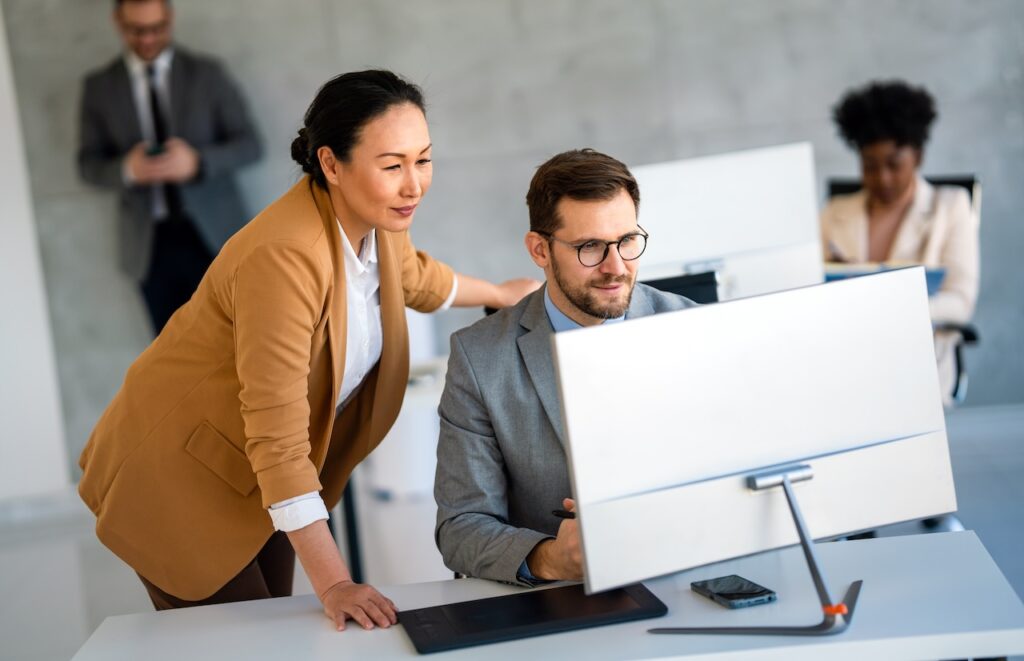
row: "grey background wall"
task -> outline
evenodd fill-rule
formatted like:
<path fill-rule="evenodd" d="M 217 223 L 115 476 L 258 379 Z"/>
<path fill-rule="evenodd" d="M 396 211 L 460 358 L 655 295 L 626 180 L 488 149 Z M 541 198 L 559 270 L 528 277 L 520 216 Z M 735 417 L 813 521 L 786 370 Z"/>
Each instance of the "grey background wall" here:
<path fill-rule="evenodd" d="M 856 174 L 856 159 L 835 137 L 828 110 L 846 88 L 876 77 L 902 77 L 927 86 L 939 100 L 941 116 L 926 156 L 925 173 L 976 172 L 985 185 L 982 231 L 983 281 L 977 316 L 984 343 L 969 355 L 972 374 L 971 406 L 1024 401 L 1024 353 L 1018 336 L 1024 324 L 1024 269 L 1017 264 L 1024 247 L 1024 3 L 1017 0 L 633 0 L 437 0 L 433 2 L 336 0 L 176 0 L 179 43 L 222 57 L 245 89 L 268 148 L 268 157 L 241 177 L 253 212 L 269 202 L 297 178 L 287 147 L 318 84 L 337 72 L 371 66 L 392 67 L 426 88 L 435 154 L 435 184 L 413 227 L 418 245 L 468 273 L 496 279 L 536 273 L 520 245 L 527 222 L 523 196 L 535 165 L 566 147 L 593 146 L 634 165 L 794 141 L 813 141 L 820 177 Z M 48 287 L 71 458 L 76 457 L 96 419 L 119 384 L 125 368 L 149 340 L 135 286 L 118 275 L 114 262 L 113 197 L 85 188 L 75 175 L 76 109 L 82 74 L 113 57 L 119 47 L 109 21 L 110 0 L 2 0 L 27 148 L 43 263 Z M 437 317 L 441 345 L 450 331 L 475 319 L 476 312 L 450 311 Z"/>

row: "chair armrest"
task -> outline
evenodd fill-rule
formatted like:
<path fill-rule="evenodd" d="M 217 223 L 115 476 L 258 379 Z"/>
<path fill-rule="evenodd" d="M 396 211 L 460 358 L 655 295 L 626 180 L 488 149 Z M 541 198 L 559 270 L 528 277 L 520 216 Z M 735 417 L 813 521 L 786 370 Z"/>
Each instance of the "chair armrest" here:
<path fill-rule="evenodd" d="M 939 323 L 933 325 L 934 331 L 954 332 L 959 333 L 962 339 L 962 343 L 966 345 L 973 345 L 978 343 L 979 339 L 979 335 L 976 327 L 971 324 L 963 324 L 947 322 Z"/>

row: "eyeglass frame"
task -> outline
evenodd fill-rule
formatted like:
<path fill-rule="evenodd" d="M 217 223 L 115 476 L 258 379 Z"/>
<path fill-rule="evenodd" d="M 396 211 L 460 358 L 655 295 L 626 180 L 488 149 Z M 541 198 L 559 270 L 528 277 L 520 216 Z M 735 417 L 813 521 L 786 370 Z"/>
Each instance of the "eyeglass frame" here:
<path fill-rule="evenodd" d="M 640 258 L 646 250 L 647 242 L 650 237 L 649 233 L 641 226 L 637 224 L 638 231 L 629 233 L 621 237 L 616 241 L 605 241 L 601 239 L 587 239 L 578 244 L 578 245 L 558 238 L 548 231 L 533 230 L 538 234 L 546 237 L 551 240 L 561 243 L 570 247 L 576 249 L 578 262 L 586 268 L 594 268 L 601 265 L 607 258 L 612 245 L 616 245 L 616 250 L 620 258 L 624 261 L 634 261 Z M 605 249 L 602 258 L 596 263 L 592 265 L 588 265 L 583 262 L 581 253 L 584 246 L 593 241 L 599 241 L 605 244 Z M 621 255 L 620 246 L 622 241 L 633 236 L 644 236 L 644 247 L 636 257 L 627 259 Z"/>

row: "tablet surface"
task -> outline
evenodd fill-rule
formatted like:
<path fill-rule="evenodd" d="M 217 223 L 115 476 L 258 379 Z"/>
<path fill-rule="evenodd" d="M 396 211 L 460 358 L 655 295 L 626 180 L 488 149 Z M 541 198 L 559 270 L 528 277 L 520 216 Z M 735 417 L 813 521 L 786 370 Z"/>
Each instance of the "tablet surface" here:
<path fill-rule="evenodd" d="M 667 614 L 667 607 L 641 583 L 587 596 L 582 585 L 575 585 L 526 591 L 515 594 L 399 612 L 398 618 L 419 653 L 423 654 L 629 621 L 658 617 Z"/>

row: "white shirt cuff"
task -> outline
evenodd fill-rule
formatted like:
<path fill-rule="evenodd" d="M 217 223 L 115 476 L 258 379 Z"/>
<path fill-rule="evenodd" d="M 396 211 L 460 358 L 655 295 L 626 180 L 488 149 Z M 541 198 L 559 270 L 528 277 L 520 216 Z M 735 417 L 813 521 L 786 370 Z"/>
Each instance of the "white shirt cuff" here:
<path fill-rule="evenodd" d="M 458 286 L 458 280 L 457 275 L 453 275 L 453 282 L 451 291 L 444 303 L 436 310 L 441 311 L 449 309 L 453 304 L 457 294 Z"/>
<path fill-rule="evenodd" d="M 122 160 L 121 173 L 122 181 L 125 186 L 129 186 L 134 185 L 135 181 L 131 174 L 131 172 L 128 163 L 128 159 L 127 157 Z"/>
<path fill-rule="evenodd" d="M 306 494 L 282 501 L 271 505 L 268 511 L 271 517 L 275 530 L 286 532 L 298 530 L 320 520 L 325 520 L 329 518 L 327 509 L 318 492 L 311 492 Z"/>

